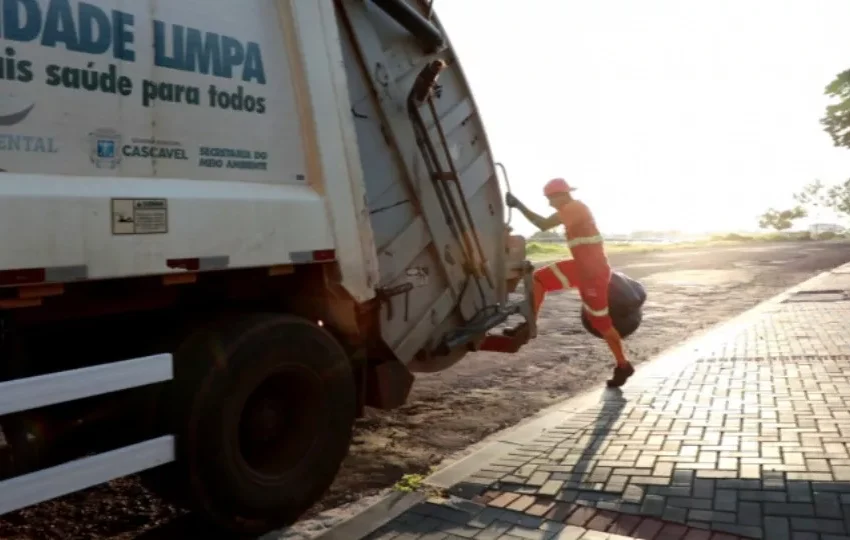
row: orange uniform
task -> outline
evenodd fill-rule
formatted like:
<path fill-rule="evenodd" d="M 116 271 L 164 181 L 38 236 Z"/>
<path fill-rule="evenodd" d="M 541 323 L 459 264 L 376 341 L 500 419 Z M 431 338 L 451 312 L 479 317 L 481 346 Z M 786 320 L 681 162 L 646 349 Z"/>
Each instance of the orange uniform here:
<path fill-rule="evenodd" d="M 577 288 L 592 325 L 603 334 L 613 327 L 608 308 L 608 288 L 612 272 L 603 246 L 603 239 L 597 228 L 594 218 L 587 205 L 577 200 L 573 200 L 557 209 L 558 214 L 566 229 L 567 243 L 573 255 L 573 260 L 560 261 L 535 271 L 534 278 L 536 283 L 535 292 L 535 312 L 539 311 L 546 292 L 568 288 Z"/>
<path fill-rule="evenodd" d="M 604 249 L 603 240 L 590 210 L 585 204 L 572 198 L 570 193 L 575 190 L 562 178 L 556 178 L 546 184 L 543 191 L 551 206 L 557 210 L 557 214 L 547 219 L 542 218 L 529 210 L 510 194 L 505 197 L 509 206 L 518 207 L 529 220 L 543 230 L 551 229 L 559 221 L 565 226 L 567 243 L 573 255 L 573 259 L 555 263 L 534 272 L 533 309 L 536 318 L 547 292 L 569 288 L 577 288 L 590 323 L 606 341 L 615 359 L 614 376 L 606 382 L 609 387 L 621 387 L 634 373 L 634 369 L 625 356 L 622 339 L 610 316 L 608 302 L 609 287 L 612 274 Z"/>

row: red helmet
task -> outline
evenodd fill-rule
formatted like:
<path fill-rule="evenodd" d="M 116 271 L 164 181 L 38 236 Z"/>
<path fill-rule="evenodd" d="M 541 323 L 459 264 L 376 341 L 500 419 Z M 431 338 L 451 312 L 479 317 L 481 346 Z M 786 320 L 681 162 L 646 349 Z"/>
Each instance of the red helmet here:
<path fill-rule="evenodd" d="M 557 194 L 562 193 L 568 193 L 576 190 L 568 184 L 565 179 L 561 178 L 556 178 L 549 181 L 544 187 L 544 195 L 547 197 Z"/>

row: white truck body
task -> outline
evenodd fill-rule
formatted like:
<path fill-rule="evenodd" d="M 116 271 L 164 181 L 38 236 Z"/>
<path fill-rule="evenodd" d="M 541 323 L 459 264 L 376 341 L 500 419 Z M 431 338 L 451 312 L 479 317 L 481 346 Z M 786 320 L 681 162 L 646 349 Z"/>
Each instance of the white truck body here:
<path fill-rule="evenodd" d="M 103 279 L 176 272 L 165 264 L 168 259 L 196 257 L 215 261 L 214 268 L 252 267 L 304 262 L 302 253 L 338 248 L 346 285 L 359 298 L 368 299 L 377 279 L 377 262 L 365 203 L 362 175 L 337 34 L 316 33 L 315 28 L 333 28 L 333 5 L 295 2 L 290 10 L 274 1 L 187 0 L 178 2 L 46 1 L 4 1 L 3 41 L 6 65 L 16 66 L 2 80 L 0 167 L 7 172 L 0 187 L 0 221 L 5 231 L 17 231 L 4 240 L 0 269 L 75 268 L 77 279 Z M 235 94 L 243 94 L 241 110 L 221 108 Z M 127 201 L 154 207 L 135 209 Z M 137 223 L 124 222 L 135 214 Z M 281 29 L 294 28 L 295 36 Z"/>
<path fill-rule="evenodd" d="M 509 236 L 492 155 L 470 91 L 448 41 L 425 48 L 416 31 L 443 32 L 426 3 L 415 0 L 171 0 L 0 0 L 0 232 L 0 342 L 6 327 L 23 330 L 110 315 L 188 309 L 181 291 L 206 284 L 204 309 L 233 309 L 230 291 L 254 285 L 252 301 L 294 298 L 288 312 L 328 326 L 348 351 L 359 350 L 385 401 L 405 399 L 404 373 L 443 369 L 484 343 L 486 332 L 512 315 L 530 315 L 528 299 L 511 306 L 506 296 L 527 273 L 522 238 Z M 66 368 L 30 368 L 0 343 L 0 428 L 9 417 L 58 403 L 49 393 L 69 401 L 172 379 L 164 370 L 177 344 L 152 351 L 141 345 L 131 360 L 104 345 L 104 359 L 71 363 Z M 119 449 L 0 482 L 0 513 L 172 460 L 176 434 L 166 433 L 148 441 L 142 454 Z M 142 343 L 152 334 L 139 331 Z"/>

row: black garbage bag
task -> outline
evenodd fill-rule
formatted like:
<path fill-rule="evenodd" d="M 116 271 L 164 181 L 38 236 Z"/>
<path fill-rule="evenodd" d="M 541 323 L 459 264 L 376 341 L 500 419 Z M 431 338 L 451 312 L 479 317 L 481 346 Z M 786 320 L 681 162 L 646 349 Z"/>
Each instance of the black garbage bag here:
<path fill-rule="evenodd" d="M 609 308 L 612 313 L 629 313 L 642 307 L 646 300 L 647 296 L 646 290 L 641 283 L 633 279 L 618 271 L 613 271 L 609 285 Z"/>
<path fill-rule="evenodd" d="M 611 312 L 611 316 L 613 324 L 622 338 L 626 338 L 635 332 L 639 327 L 642 321 L 642 309 L 639 308 L 630 312 L 623 312 L 617 313 Z M 598 338 L 602 338 L 601 334 L 594 328 L 591 325 L 586 311 L 582 308 L 581 313 L 581 322 L 586 331 Z"/>
<path fill-rule="evenodd" d="M 622 338 L 626 338 L 638 329 L 642 321 L 642 307 L 648 297 L 646 291 L 641 283 L 618 271 L 613 271 L 609 286 L 609 312 L 614 326 Z M 582 324 L 586 331 L 601 339 L 601 334 L 591 326 L 586 310 L 582 309 L 581 314 Z"/>

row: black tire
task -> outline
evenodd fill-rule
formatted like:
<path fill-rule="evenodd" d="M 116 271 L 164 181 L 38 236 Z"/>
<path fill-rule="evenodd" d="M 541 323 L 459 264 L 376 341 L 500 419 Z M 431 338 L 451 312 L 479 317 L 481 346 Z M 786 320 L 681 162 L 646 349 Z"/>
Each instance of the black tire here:
<path fill-rule="evenodd" d="M 622 338 L 626 338 L 632 334 L 638 329 L 642 322 L 642 309 L 637 309 L 625 314 L 612 312 L 611 316 L 613 324 Z M 586 311 L 581 308 L 581 321 L 585 330 L 594 336 L 601 339 L 602 337 L 598 330 L 592 327 Z"/>
<path fill-rule="evenodd" d="M 236 534 L 257 534 L 291 523 L 318 501 L 333 481 L 349 447 L 356 410 L 356 390 L 350 362 L 344 350 L 328 331 L 303 318 L 274 315 L 251 315 L 232 319 L 192 334 L 175 353 L 175 378 L 164 413 L 173 418 L 171 427 L 177 435 L 177 461 L 170 471 L 163 470 L 177 486 L 191 508 L 201 511 L 211 522 Z"/>

